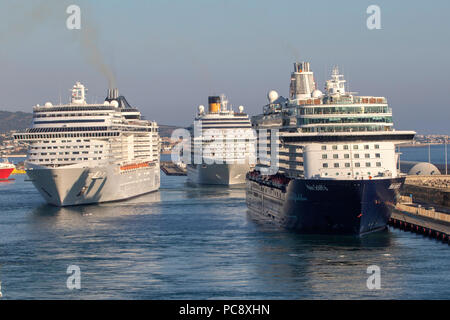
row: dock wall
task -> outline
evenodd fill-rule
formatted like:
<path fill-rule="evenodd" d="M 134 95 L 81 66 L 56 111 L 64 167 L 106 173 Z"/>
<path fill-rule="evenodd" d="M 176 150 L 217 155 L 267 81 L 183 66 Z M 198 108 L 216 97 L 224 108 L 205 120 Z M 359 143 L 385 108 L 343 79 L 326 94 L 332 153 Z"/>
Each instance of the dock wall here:
<path fill-rule="evenodd" d="M 408 176 L 404 185 L 402 189 L 402 194 L 406 196 L 412 195 L 414 202 L 418 202 L 425 203 L 438 206 L 450 208 L 450 189 L 448 185 L 448 181 L 450 181 L 450 176 Z"/>

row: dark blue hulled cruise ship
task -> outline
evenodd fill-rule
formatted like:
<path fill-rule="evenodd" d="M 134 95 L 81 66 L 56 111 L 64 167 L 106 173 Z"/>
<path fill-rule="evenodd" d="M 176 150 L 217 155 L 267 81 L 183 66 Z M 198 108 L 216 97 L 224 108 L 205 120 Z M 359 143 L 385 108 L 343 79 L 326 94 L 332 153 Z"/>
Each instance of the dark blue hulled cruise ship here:
<path fill-rule="evenodd" d="M 318 90 L 308 62 L 294 63 L 294 71 L 291 75 L 290 92 L 289 98 L 284 98 L 273 90 L 268 93 L 269 104 L 264 107 L 264 113 L 252 118 L 253 127 L 258 130 L 258 167 L 247 175 L 246 201 L 250 212 L 261 218 L 268 219 L 284 227 L 304 233 L 328 233 L 360 235 L 385 228 L 405 178 L 397 170 L 398 155 L 395 150 L 395 144 L 411 141 L 416 133 L 412 131 L 397 131 L 393 130 L 392 111 L 384 97 L 358 96 L 346 91 L 345 81 L 337 68 L 333 69 L 332 78 L 326 82 L 325 94 Z"/>

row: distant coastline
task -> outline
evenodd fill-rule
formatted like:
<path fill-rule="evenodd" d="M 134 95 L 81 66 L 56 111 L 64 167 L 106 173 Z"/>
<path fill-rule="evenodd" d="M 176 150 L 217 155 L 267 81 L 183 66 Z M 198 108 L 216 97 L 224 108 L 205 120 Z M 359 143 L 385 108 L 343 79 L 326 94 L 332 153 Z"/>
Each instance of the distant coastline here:
<path fill-rule="evenodd" d="M 404 144 L 399 144 L 396 146 L 401 147 L 425 147 L 429 145 L 433 146 L 434 145 L 444 145 L 444 143 L 419 143 L 421 144 L 413 143 L 406 143 Z"/>

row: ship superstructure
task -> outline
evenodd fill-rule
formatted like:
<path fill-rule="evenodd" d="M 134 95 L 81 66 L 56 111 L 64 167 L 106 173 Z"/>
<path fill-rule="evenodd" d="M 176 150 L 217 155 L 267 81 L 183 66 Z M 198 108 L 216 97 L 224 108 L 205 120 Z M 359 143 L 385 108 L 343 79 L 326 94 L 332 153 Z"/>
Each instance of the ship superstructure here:
<path fill-rule="evenodd" d="M 326 82 L 325 93 L 317 90 L 313 73 L 308 62 L 294 63 L 294 71 L 291 75 L 291 81 L 289 98 L 280 97 L 276 91 L 268 92 L 269 103 L 264 108 L 263 114 L 252 117 L 254 128 L 268 130 L 267 138 L 257 144 L 267 147 L 268 152 L 259 152 L 259 171 L 249 173 L 247 181 L 247 202 L 250 209 L 291 228 L 304 232 L 361 234 L 384 228 L 404 179 L 397 170 L 398 157 L 395 151 L 395 144 L 411 141 L 416 133 L 412 131 L 397 131 L 393 129 L 392 112 L 385 97 L 359 96 L 346 91 L 344 78 L 335 66 L 330 79 Z M 267 168 L 277 168 L 268 173 Z"/>
<path fill-rule="evenodd" d="M 208 110 L 205 110 L 204 106 L 199 106 L 198 113 L 193 124 L 190 128 L 191 136 L 191 144 L 188 149 L 190 150 L 190 162 L 187 166 L 188 179 L 192 182 L 200 184 L 208 184 L 229 185 L 245 183 L 245 177 L 247 172 L 253 169 L 256 161 L 255 154 L 255 148 L 256 136 L 252 128 L 248 115 L 244 113 L 244 109 L 241 105 L 238 112 L 233 111 L 228 105 L 227 99 L 223 96 L 210 96 L 208 99 Z"/>
<path fill-rule="evenodd" d="M 30 143 L 25 169 L 30 179 L 48 203 L 59 206 L 63 206 L 121 200 L 157 190 L 160 186 L 159 155 L 159 147 L 160 143 L 157 123 L 143 120 L 139 111 L 129 105 L 125 97 L 119 95 L 117 89 L 110 89 L 104 103 L 86 103 L 86 88 L 78 81 L 71 90 L 71 103 L 55 105 L 49 102 L 42 106 L 37 105 L 33 109 L 33 127 L 15 134 L 15 138 Z"/>

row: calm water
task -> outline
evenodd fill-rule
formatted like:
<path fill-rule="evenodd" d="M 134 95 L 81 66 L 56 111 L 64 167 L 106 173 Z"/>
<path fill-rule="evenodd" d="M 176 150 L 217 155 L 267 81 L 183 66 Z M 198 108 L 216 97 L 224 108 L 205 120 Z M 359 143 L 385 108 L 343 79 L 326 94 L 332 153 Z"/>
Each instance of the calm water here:
<path fill-rule="evenodd" d="M 0 184 L 0 278 L 2 283 L 3 299 L 120 299 L 235 299 L 374 298 L 436 299 L 450 297 L 450 246 L 421 236 L 393 229 L 361 238 L 299 235 L 257 222 L 247 214 L 244 188 L 203 188 L 186 185 L 184 177 L 162 177 L 161 191 L 125 202 L 59 209 L 45 204 L 30 182 L 26 182 L 24 176 L 16 176 L 16 182 Z M 372 291 L 366 289 L 367 267 L 375 264 L 381 268 L 381 290 Z M 68 265 L 78 265 L 81 269 L 81 290 L 70 291 L 66 287 Z"/>
<path fill-rule="evenodd" d="M 428 146 L 424 146 L 422 147 L 404 147 L 400 148 L 401 153 L 401 160 L 411 161 L 415 161 L 428 162 Z M 445 145 L 430 145 L 430 157 L 431 163 L 440 164 L 445 164 Z M 447 145 L 447 161 L 450 162 L 450 145 Z"/>

